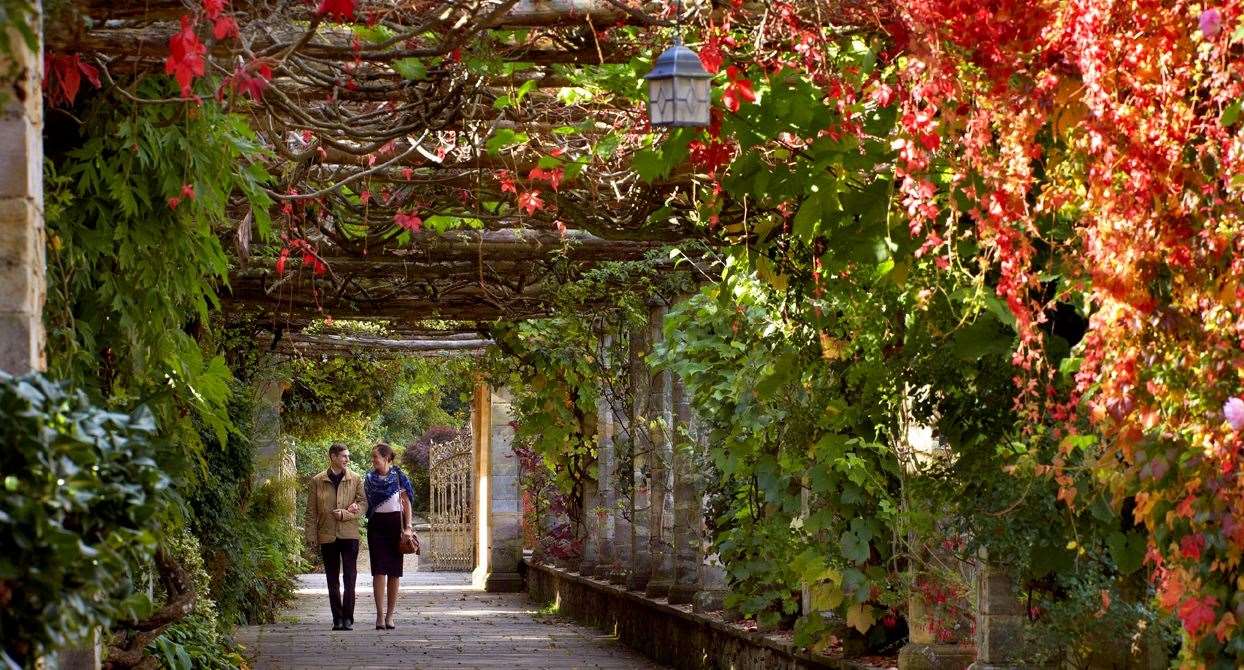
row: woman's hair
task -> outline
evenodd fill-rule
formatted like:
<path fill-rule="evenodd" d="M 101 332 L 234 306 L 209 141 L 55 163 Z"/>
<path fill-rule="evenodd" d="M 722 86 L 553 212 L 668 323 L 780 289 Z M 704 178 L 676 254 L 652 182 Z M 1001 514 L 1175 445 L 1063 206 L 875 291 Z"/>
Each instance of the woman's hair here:
<path fill-rule="evenodd" d="M 373 449 L 373 453 L 378 454 L 387 461 L 391 463 L 395 460 L 395 453 L 391 446 L 384 442 L 378 442 Z"/>

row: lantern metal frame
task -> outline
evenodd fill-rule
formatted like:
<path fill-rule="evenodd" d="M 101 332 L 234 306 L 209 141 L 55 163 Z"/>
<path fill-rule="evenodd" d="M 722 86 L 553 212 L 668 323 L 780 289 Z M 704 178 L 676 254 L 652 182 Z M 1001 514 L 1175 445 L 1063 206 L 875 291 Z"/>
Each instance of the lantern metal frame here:
<path fill-rule="evenodd" d="M 709 125 L 711 112 L 710 80 L 713 76 L 705 70 L 699 56 L 693 51 L 683 45 L 681 35 L 676 35 L 673 45 L 667 49 L 657 58 L 653 68 L 644 78 L 648 82 L 649 92 L 648 110 L 651 125 L 655 127 L 704 127 Z M 678 112 L 680 104 L 686 109 L 695 110 L 686 118 L 679 118 Z M 657 108 L 671 105 L 669 119 L 664 118 L 664 109 Z M 667 86 L 661 82 L 672 82 Z"/>

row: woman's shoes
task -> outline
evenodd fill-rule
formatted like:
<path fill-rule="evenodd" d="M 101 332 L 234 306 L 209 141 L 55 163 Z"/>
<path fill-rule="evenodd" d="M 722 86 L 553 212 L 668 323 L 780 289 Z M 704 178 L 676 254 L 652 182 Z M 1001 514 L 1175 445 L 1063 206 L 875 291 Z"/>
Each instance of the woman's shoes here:
<path fill-rule="evenodd" d="M 391 630 L 397 628 L 392 621 L 392 617 L 387 615 L 386 620 L 385 628 Z"/>

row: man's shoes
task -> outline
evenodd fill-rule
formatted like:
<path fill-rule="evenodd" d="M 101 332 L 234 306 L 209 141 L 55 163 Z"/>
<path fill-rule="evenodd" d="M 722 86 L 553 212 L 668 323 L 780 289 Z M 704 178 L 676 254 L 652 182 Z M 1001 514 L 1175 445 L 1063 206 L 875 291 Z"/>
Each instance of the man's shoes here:
<path fill-rule="evenodd" d="M 342 624 L 342 630 L 350 631 L 353 630 L 353 619 L 349 617 L 343 619 Z"/>
<path fill-rule="evenodd" d="M 332 630 L 336 631 L 345 630 L 344 624 L 342 619 L 335 617 L 333 626 Z"/>

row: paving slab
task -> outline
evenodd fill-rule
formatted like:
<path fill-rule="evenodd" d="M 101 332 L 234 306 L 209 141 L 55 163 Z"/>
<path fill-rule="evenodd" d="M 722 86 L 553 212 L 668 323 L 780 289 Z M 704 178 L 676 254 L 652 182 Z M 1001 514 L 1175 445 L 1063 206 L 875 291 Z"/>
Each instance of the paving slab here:
<path fill-rule="evenodd" d="M 487 593 L 471 585 L 469 573 L 408 572 L 403 578 L 393 630 L 374 630 L 375 612 L 370 575 L 360 570 L 357 588 L 356 622 L 354 631 L 333 631 L 323 574 L 300 575 L 295 602 L 272 624 L 239 628 L 235 639 L 245 647 L 256 670 L 319 669 L 350 670 L 501 668 L 620 668 L 657 669 L 663 667 L 622 645 L 612 636 L 559 617 L 542 614 L 522 593 Z"/>

